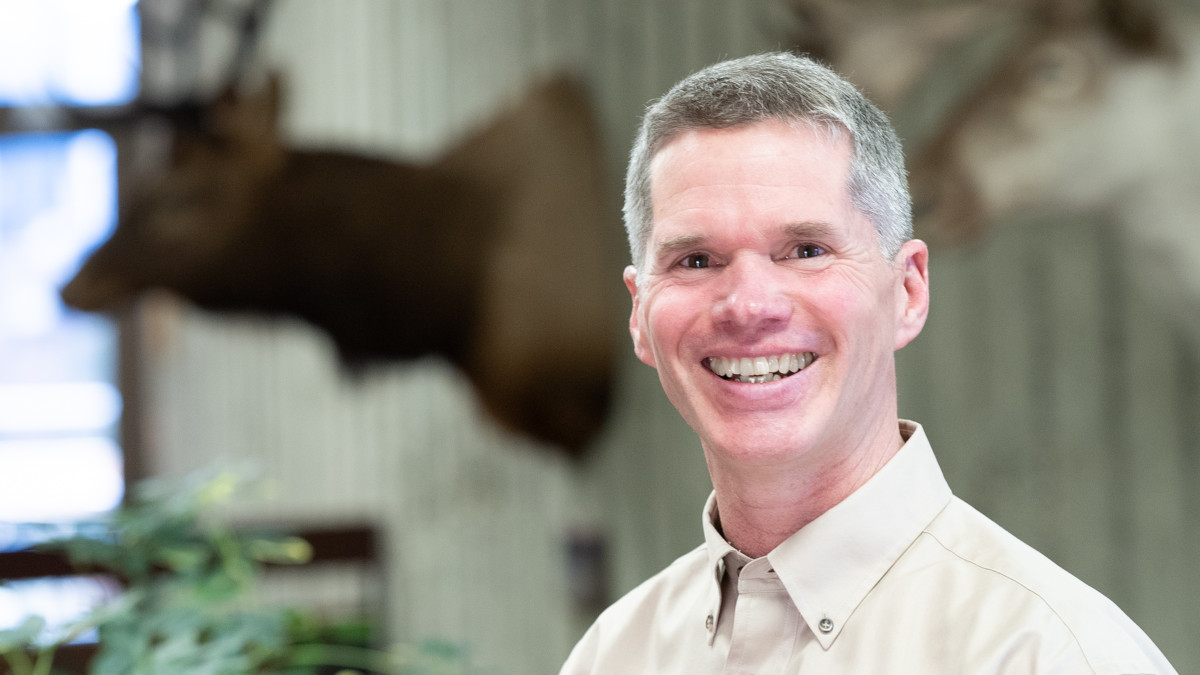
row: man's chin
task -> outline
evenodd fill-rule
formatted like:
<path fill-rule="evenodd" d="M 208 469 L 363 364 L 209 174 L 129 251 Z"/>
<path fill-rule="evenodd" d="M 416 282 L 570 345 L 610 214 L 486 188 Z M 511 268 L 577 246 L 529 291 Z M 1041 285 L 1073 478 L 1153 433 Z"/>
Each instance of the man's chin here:
<path fill-rule="evenodd" d="M 810 434 L 803 429 L 771 424 L 760 420 L 756 422 L 706 429 L 697 431 L 707 452 L 714 452 L 728 458 L 748 463 L 773 463 L 801 456 L 810 445 Z"/>

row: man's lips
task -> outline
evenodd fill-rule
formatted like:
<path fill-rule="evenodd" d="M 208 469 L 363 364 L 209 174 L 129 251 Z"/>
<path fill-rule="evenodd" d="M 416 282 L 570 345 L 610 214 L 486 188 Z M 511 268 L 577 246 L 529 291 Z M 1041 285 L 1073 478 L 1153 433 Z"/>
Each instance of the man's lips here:
<path fill-rule="evenodd" d="M 766 383 L 779 380 L 798 372 L 812 363 L 817 358 L 814 352 L 802 352 L 756 357 L 707 357 L 703 363 L 714 373 L 726 380 L 747 383 Z"/>

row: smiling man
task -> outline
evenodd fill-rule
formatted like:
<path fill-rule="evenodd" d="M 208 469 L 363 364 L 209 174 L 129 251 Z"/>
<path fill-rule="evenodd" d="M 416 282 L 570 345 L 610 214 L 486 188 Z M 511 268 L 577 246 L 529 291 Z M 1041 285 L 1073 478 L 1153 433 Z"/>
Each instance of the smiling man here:
<path fill-rule="evenodd" d="M 894 352 L 920 334 L 929 308 L 928 250 L 914 238 L 901 146 L 885 116 L 844 80 L 807 58 L 768 53 L 721 63 L 686 78 L 646 111 L 627 175 L 625 214 L 633 261 L 623 277 L 633 299 L 630 328 L 637 357 L 657 370 L 665 393 L 699 437 L 714 489 L 703 513 L 704 543 L 607 609 L 574 649 L 561 673 L 653 674 L 752 673 L 1174 673 L 1157 648 L 1115 605 L 951 495 L 921 426 L 898 418 Z"/>

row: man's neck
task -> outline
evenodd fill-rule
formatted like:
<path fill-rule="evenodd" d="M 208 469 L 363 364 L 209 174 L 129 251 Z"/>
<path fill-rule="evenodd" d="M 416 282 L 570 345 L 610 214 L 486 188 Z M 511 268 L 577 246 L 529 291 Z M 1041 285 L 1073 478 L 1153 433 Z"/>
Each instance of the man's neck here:
<path fill-rule="evenodd" d="M 851 450 L 843 448 L 801 457 L 792 466 L 782 467 L 777 464 L 750 467 L 731 461 L 722 461 L 721 455 L 705 448 L 715 491 L 722 533 L 733 547 L 752 558 L 764 556 L 793 534 L 843 500 L 874 476 L 895 454 L 903 444 L 897 423 L 890 427 L 891 431 L 855 444 Z"/>

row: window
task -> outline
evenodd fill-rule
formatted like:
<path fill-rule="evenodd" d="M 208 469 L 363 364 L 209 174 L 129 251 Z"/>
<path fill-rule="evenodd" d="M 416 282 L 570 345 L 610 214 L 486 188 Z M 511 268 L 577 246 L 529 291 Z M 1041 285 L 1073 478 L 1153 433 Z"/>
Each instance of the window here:
<path fill-rule="evenodd" d="M 110 235 L 116 216 L 116 148 L 111 138 L 97 130 L 53 129 L 55 108 L 85 106 L 118 106 L 136 97 L 140 73 L 139 27 L 136 0 L 0 0 L 0 551 L 21 549 L 75 520 L 99 514 L 118 506 L 124 493 L 123 458 L 118 436 L 123 403 L 117 385 L 117 328 L 109 318 L 72 311 L 59 300 L 59 288 L 70 279 L 89 250 Z M 32 612 L 53 620 L 73 618 L 63 608 L 82 608 L 99 596 L 94 580 L 60 579 L 55 581 L 31 580 L 0 586 L 0 629 L 11 627 Z"/>
<path fill-rule="evenodd" d="M 116 330 L 109 319 L 68 310 L 58 297 L 58 288 L 71 277 L 86 251 L 107 236 L 114 222 L 115 152 L 111 139 L 97 130 L 71 133 L 0 136 L 0 548 L 27 546 L 30 532 L 22 523 L 66 520 L 106 511 L 117 505 L 123 493 L 121 459 L 116 437 L 122 399 L 115 388 Z"/>
<path fill-rule="evenodd" d="M 136 0 L 0 0 L 0 106 L 59 105 L 88 106 L 123 104 L 133 99 L 138 89 L 140 54 Z"/>

